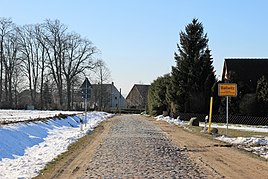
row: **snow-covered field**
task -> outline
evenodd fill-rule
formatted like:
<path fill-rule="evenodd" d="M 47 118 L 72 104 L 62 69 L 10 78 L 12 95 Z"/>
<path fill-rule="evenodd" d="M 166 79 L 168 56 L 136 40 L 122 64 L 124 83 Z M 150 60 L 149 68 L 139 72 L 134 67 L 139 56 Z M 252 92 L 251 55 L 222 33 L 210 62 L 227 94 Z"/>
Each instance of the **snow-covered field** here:
<path fill-rule="evenodd" d="M 253 153 L 262 157 L 266 159 L 268 159 L 268 137 L 262 136 L 257 136 L 259 137 L 254 136 L 250 137 L 233 137 L 235 138 L 225 136 L 221 136 L 216 138 L 218 140 L 226 142 L 245 150 Z M 228 125 L 228 129 L 242 130 L 245 131 L 257 132 L 268 133 L 268 126 L 258 126 L 238 125 Z M 183 126 L 187 126 L 188 122 L 183 121 L 178 118 L 179 119 L 174 119 L 168 116 L 165 117 L 161 115 L 156 117 L 155 116 L 156 120 L 163 120 L 171 124 L 173 124 Z M 212 124 L 212 127 L 219 128 L 226 128 L 226 125 L 222 125 Z M 199 125 L 203 127 L 206 125 L 203 123 Z"/>
<path fill-rule="evenodd" d="M 75 114 L 81 114 L 84 112 L 78 111 L 50 111 L 32 110 L 2 110 L 1 108 L 0 113 L 0 123 L 5 122 L 12 122 L 16 121 L 17 122 L 22 121 L 26 121 L 39 118 L 44 118 L 53 117 L 60 114 L 72 115 Z"/>
<path fill-rule="evenodd" d="M 80 111 L 50 111 L 32 110 L 0 110 L 0 123 L 4 122 L 21 121 L 25 121 L 34 119 L 38 118 L 42 118 L 53 117 L 60 114 L 70 115 L 75 114 L 84 113 Z"/>
<path fill-rule="evenodd" d="M 67 150 L 68 146 L 83 136 L 88 132 L 93 130 L 100 122 L 112 116 L 111 114 L 100 112 L 91 112 L 87 114 L 87 118 L 81 114 L 69 117 L 65 119 L 51 119 L 45 122 L 40 121 L 27 123 L 18 123 L 14 124 L 0 125 L 0 178 L 10 179 L 17 178 L 31 178 L 37 175 L 40 170 L 43 169 L 46 164 L 54 159 L 59 154 Z M 32 113 L 28 114 L 25 111 L 24 115 L 30 117 Z M 87 125 L 80 125 L 82 120 Z M 14 114 L 21 113 L 18 111 L 14 111 Z M 18 114 L 16 119 L 19 119 Z M 13 113 L 9 111 L 11 115 Z"/>

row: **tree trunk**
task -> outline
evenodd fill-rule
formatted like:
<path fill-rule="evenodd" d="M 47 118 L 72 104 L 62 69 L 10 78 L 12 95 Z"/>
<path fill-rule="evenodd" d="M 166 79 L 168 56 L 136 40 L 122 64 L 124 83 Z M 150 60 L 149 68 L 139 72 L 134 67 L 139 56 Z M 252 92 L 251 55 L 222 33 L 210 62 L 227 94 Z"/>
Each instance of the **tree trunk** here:
<path fill-rule="evenodd" d="M 71 98 L 71 80 L 70 79 L 66 79 L 67 85 L 67 110 L 70 110 Z"/>
<path fill-rule="evenodd" d="M 8 83 L 8 90 L 9 92 L 8 91 L 9 95 L 8 93 L 9 97 L 9 104 L 10 108 L 13 108 L 13 104 L 12 89 L 12 74 L 10 71 L 10 75 L 7 77 L 9 78 L 8 81 L 9 85 Z"/>
<path fill-rule="evenodd" d="M 59 100 L 58 109 L 63 109 L 63 93 L 62 84 L 60 83 L 58 84 L 57 85 L 58 90 L 58 94 Z"/>
<path fill-rule="evenodd" d="M 8 80 L 7 75 L 8 71 L 6 69 L 5 82 L 5 102 L 8 103 Z M 10 106 L 5 106 L 8 107 Z"/>
<path fill-rule="evenodd" d="M 1 53 L 0 51 L 1 55 L 0 58 L 1 56 L 0 63 L 0 105 L 2 101 L 2 97 L 3 87 L 2 89 L 3 85 L 3 59 L 4 61 L 3 57 L 4 59 L 3 50 L 3 36 L 1 39 L 1 48 L 0 46 Z M 2 106 L 1 104 L 0 108 Z"/>
<path fill-rule="evenodd" d="M 40 108 L 43 109 L 44 107 L 44 102 L 43 98 L 44 98 L 43 94 L 44 88 L 43 90 L 44 86 L 44 66 L 42 62 L 41 74 L 41 78 L 40 91 Z"/>

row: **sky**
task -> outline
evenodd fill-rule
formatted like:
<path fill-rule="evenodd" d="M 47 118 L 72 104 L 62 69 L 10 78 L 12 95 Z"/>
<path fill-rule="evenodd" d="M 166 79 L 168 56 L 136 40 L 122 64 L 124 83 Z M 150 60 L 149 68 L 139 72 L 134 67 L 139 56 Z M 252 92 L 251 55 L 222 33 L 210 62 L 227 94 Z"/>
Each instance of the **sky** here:
<path fill-rule="evenodd" d="M 0 0 L 0 17 L 11 18 L 15 24 L 20 25 L 42 23 L 45 19 L 58 20 L 63 24 L 67 25 L 70 32 L 77 32 L 82 36 L 92 41 L 99 50 L 98 58 L 104 60 L 111 72 L 112 80 L 117 88 L 122 90 L 122 94 L 126 96 L 134 85 L 138 83 L 149 84 L 159 77 L 171 72 L 171 66 L 175 65 L 174 54 L 177 50 L 177 43 L 179 43 L 179 33 L 185 30 L 185 26 L 191 22 L 193 18 L 197 18 L 202 23 L 209 40 L 209 46 L 213 59 L 213 64 L 218 78 L 220 78 L 223 65 L 224 58 L 232 57 L 237 58 L 246 57 L 263 58 L 268 57 L 268 12 L 267 14 L 268 1 L 264 0 L 253 1 L 251 0 L 224 0 L 218 1 L 206 0 L 102 0 L 5 0 Z"/>

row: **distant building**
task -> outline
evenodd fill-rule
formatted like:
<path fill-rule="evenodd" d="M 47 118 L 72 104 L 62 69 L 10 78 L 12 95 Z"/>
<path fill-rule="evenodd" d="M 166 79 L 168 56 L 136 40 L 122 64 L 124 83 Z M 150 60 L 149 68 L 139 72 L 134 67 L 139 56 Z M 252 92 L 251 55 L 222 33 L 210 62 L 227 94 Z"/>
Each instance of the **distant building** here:
<path fill-rule="evenodd" d="M 114 86 L 114 82 L 110 84 L 92 84 L 91 93 L 90 98 L 88 102 L 88 109 L 92 110 L 109 111 L 118 111 L 127 107 L 126 99 L 122 96 L 121 92 Z M 73 99 L 74 103 L 74 109 L 81 110 L 85 109 L 84 108 L 84 101 L 86 101 L 82 98 L 81 91 L 80 89 L 76 91 L 76 92 Z"/>
<path fill-rule="evenodd" d="M 147 110 L 148 102 L 148 93 L 150 85 L 135 84 L 130 91 L 126 98 L 128 108 L 133 108 L 143 110 Z"/>
<path fill-rule="evenodd" d="M 112 84 L 93 84 L 92 87 L 90 103 L 91 108 L 107 111 L 114 111 L 125 108 L 127 107 L 127 103 L 125 98 L 122 96 L 121 91 L 118 90 L 114 85 L 114 83 L 110 83 Z"/>
<path fill-rule="evenodd" d="M 114 82 L 110 84 L 92 84 L 90 99 L 88 101 L 88 109 L 92 110 L 109 111 L 118 111 L 127 107 L 126 99 L 122 96 L 121 92 L 114 86 Z M 76 91 L 73 99 L 73 103 L 74 109 L 79 110 L 84 110 L 84 101 L 86 101 L 82 98 L 81 91 L 80 89 Z"/>

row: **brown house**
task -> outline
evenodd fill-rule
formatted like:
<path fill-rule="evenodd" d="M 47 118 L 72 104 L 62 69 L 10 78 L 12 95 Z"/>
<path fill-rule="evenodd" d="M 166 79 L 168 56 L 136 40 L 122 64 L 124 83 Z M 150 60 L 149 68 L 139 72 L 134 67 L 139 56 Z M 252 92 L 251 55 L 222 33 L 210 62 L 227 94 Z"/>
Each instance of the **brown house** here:
<path fill-rule="evenodd" d="M 222 74 L 222 81 L 223 81 L 227 82 L 230 78 L 231 74 L 232 75 L 246 86 L 251 90 L 254 94 L 257 86 L 257 81 L 264 75 L 268 77 L 268 58 L 227 58 L 224 60 L 224 64 Z"/>
<path fill-rule="evenodd" d="M 238 93 L 239 98 L 235 98 L 234 101 L 237 100 L 239 101 L 232 103 L 236 106 L 233 107 L 234 113 L 242 115 L 259 115 L 258 110 L 256 106 L 256 93 L 257 83 L 259 79 L 263 76 L 268 77 L 268 58 L 228 58 L 224 60 L 224 65 L 222 73 L 222 82 L 233 82 L 237 83 Z"/>
<path fill-rule="evenodd" d="M 135 84 L 132 88 L 128 95 L 127 95 L 126 99 L 128 108 L 133 108 L 137 109 L 144 110 L 146 111 L 148 103 L 148 93 L 150 85 Z"/>

